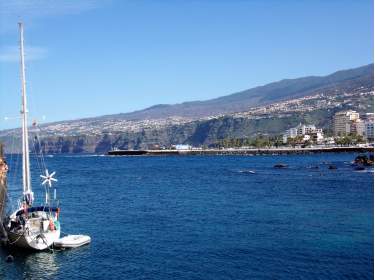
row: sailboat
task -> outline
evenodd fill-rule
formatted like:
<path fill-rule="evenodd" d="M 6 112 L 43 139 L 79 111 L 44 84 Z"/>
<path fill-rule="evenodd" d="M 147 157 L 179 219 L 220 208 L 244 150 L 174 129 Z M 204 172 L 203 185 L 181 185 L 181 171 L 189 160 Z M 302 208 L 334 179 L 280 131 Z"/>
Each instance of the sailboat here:
<path fill-rule="evenodd" d="M 37 250 L 45 250 L 51 247 L 55 241 L 60 238 L 60 231 L 59 214 L 60 210 L 56 198 L 56 189 L 52 189 L 52 182 L 58 181 L 54 178 L 55 172 L 50 173 L 45 169 L 45 174 L 41 175 L 42 183 L 45 187 L 45 202 L 41 205 L 34 205 L 35 198 L 32 189 L 30 171 L 28 117 L 26 89 L 25 72 L 23 28 L 23 23 L 18 23 L 20 35 L 20 55 L 21 77 L 22 101 L 21 113 L 22 125 L 22 178 L 23 192 L 22 197 L 18 203 L 17 210 L 12 213 L 7 218 L 5 222 L 5 227 L 8 237 L 8 244 L 12 246 Z M 54 195 L 53 199 L 49 198 L 52 191 Z"/>

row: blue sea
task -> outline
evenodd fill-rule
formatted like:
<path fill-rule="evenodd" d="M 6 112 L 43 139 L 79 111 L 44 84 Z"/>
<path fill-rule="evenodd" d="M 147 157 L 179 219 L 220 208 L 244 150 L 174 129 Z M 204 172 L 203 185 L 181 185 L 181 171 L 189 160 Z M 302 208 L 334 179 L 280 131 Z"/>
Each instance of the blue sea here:
<path fill-rule="evenodd" d="M 356 172 L 350 164 L 356 153 L 330 154 L 275 156 L 149 156 L 117 157 L 87 155 L 81 156 L 62 155 L 45 158 L 50 171 L 56 171 L 58 195 L 61 202 L 61 218 L 62 232 L 70 234 L 89 234 L 93 240 L 90 245 L 70 250 L 36 253 L 11 252 L 15 258 L 13 263 L 4 262 L 9 251 L 0 248 L 0 279 L 224 279 L 374 279 L 373 230 L 373 169 Z M 7 157 L 10 164 L 9 183 L 10 205 L 15 205 L 21 192 L 20 181 L 14 178 L 20 174 L 20 164 L 13 158 Z M 38 167 L 35 163 L 32 171 L 34 191 L 40 200 L 44 198 L 40 184 Z M 272 168 L 277 163 L 285 163 L 289 167 L 284 169 Z M 327 169 L 333 163 L 338 169 Z"/>

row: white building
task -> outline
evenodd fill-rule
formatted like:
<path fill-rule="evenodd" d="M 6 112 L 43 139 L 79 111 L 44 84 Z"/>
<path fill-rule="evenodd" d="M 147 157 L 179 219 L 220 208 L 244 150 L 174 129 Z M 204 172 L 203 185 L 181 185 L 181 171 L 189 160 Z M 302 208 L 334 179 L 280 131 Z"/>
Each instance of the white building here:
<path fill-rule="evenodd" d="M 303 136 L 302 142 L 303 141 L 309 141 L 311 138 L 311 136 L 307 134 L 306 134 L 304 135 Z"/>
<path fill-rule="evenodd" d="M 178 150 L 190 150 L 193 148 L 189 145 L 185 144 L 179 144 L 175 146 L 175 149 Z"/>
<path fill-rule="evenodd" d="M 334 133 L 336 136 L 349 134 L 353 130 L 352 123 L 359 119 L 359 115 L 356 111 L 348 110 L 349 111 L 345 111 L 337 112 L 334 117 L 334 123 L 333 127 Z"/>
<path fill-rule="evenodd" d="M 317 132 L 314 132 L 310 134 L 312 141 L 317 142 L 315 143 L 319 144 L 323 143 L 324 139 L 324 137 L 323 132 L 319 131 L 315 131 Z"/>
<path fill-rule="evenodd" d="M 374 122 L 372 121 L 366 121 L 365 124 L 365 135 L 368 141 L 374 141 Z"/>
<path fill-rule="evenodd" d="M 365 133 L 365 137 L 366 137 L 368 141 L 374 141 L 374 119 L 372 118 L 373 119 L 368 119 L 364 121 L 364 123 L 365 129 L 364 127 Z"/>
<path fill-rule="evenodd" d="M 330 137 L 326 138 L 322 141 L 327 145 L 327 144 L 330 145 L 334 145 L 335 144 L 335 140 L 334 137 Z"/>
<path fill-rule="evenodd" d="M 301 125 L 297 126 L 298 134 L 300 136 L 317 132 L 322 132 L 322 129 L 318 129 L 314 126 L 316 125 L 305 125 L 299 124 Z"/>
<path fill-rule="evenodd" d="M 315 125 L 307 125 L 299 124 L 297 127 L 291 128 L 284 133 L 283 136 L 283 143 L 287 143 L 289 137 L 290 138 L 294 138 L 298 136 L 303 136 L 303 141 L 307 141 L 311 139 L 312 140 L 316 142 L 321 142 L 323 139 L 323 133 L 322 129 L 318 129 Z"/>
<path fill-rule="evenodd" d="M 367 139 L 368 141 L 373 142 L 374 140 L 374 114 L 372 113 L 365 113 L 367 114 L 363 116 L 364 120 L 364 135 Z"/>
<path fill-rule="evenodd" d="M 356 119 L 354 122 L 353 120 L 350 126 L 350 133 L 353 134 L 363 136 L 365 136 L 365 123 L 364 121 L 360 119 Z"/>
<path fill-rule="evenodd" d="M 283 135 L 283 143 L 287 143 L 289 137 L 290 138 L 294 138 L 298 136 L 298 129 L 296 126 L 295 128 L 291 128 L 286 131 Z"/>

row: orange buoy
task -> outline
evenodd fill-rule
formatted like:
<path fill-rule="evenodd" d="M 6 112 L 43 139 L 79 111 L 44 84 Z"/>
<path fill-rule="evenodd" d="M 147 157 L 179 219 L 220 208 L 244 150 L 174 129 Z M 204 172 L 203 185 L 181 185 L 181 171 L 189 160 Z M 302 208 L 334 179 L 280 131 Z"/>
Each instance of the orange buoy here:
<path fill-rule="evenodd" d="M 52 219 L 50 219 L 49 222 L 49 226 L 51 231 L 54 231 L 55 229 L 54 223 Z"/>

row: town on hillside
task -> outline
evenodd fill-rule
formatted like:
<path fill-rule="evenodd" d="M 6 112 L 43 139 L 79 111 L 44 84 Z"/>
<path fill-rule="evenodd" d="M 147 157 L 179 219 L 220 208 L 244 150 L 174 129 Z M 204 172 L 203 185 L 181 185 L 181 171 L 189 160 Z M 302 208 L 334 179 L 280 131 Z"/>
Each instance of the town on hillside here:
<path fill-rule="evenodd" d="M 251 108 L 242 112 L 194 118 L 172 116 L 160 119 L 129 119 L 113 116 L 66 121 L 44 124 L 34 120 L 30 131 L 41 139 L 34 144 L 46 153 L 106 153 L 111 150 L 160 150 L 171 149 L 188 150 L 194 149 L 261 148 L 284 147 L 337 146 L 369 146 L 373 138 L 373 113 L 373 100 L 374 92 L 372 87 L 366 86 L 359 86 L 348 89 L 321 89 L 310 95 L 289 99 Z M 0 130 L 0 142 L 4 143 L 9 153 L 18 153 L 23 149 L 15 135 L 19 135 L 19 129 Z"/>
<path fill-rule="evenodd" d="M 374 138 L 373 135 L 374 113 L 368 113 L 361 116 L 356 111 L 350 110 L 337 112 L 334 116 L 333 123 L 333 128 L 334 136 L 325 137 L 323 130 L 324 129 L 318 128 L 314 125 L 310 125 L 300 124 L 296 127 L 288 129 L 283 135 L 283 143 L 286 144 L 296 143 L 301 144 L 311 143 L 318 144 L 356 144 L 373 142 Z"/>
<path fill-rule="evenodd" d="M 324 133 L 323 129 L 318 127 L 314 124 L 300 124 L 285 131 L 281 136 L 269 137 L 260 136 L 254 139 L 225 139 L 219 142 L 218 146 L 221 148 L 235 148 L 274 147 L 315 147 L 350 146 L 361 146 L 359 147 L 373 146 L 374 136 L 374 113 L 370 113 L 360 114 L 353 110 L 344 110 L 336 113 L 331 121 L 332 125 L 331 130 L 334 133 Z M 189 145 L 184 145 L 180 144 L 171 147 L 178 150 L 197 149 Z"/>

